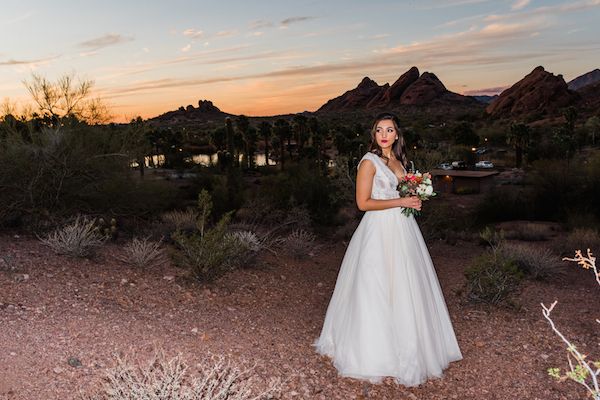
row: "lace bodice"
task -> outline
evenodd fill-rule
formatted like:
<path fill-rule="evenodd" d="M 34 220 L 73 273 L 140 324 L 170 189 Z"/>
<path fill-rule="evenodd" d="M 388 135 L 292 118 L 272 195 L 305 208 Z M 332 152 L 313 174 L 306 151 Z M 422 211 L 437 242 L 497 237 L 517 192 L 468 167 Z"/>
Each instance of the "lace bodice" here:
<path fill-rule="evenodd" d="M 374 153 L 367 152 L 359 162 L 359 167 L 361 162 L 366 159 L 371 160 L 375 166 L 376 170 L 373 180 L 371 195 L 371 199 L 389 199 L 400 198 L 398 190 L 397 192 L 398 179 L 394 172 Z"/>

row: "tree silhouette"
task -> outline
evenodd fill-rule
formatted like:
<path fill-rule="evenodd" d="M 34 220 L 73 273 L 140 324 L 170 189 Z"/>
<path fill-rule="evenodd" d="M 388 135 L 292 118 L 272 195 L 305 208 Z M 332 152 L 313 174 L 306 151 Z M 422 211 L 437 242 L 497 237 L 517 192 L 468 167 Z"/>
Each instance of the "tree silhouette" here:
<path fill-rule="evenodd" d="M 285 157 L 284 152 L 285 140 L 288 139 L 288 147 L 289 145 L 289 139 L 291 135 L 289 122 L 284 119 L 280 118 L 275 121 L 274 128 L 275 134 L 278 138 L 280 143 L 280 160 L 281 170 L 285 169 L 284 168 L 284 161 Z"/>
<path fill-rule="evenodd" d="M 259 130 L 260 134 L 264 141 L 264 144 L 265 162 L 268 167 L 269 153 L 269 141 L 271 137 L 272 133 L 272 125 L 267 121 L 262 121 L 259 126 Z"/>
<path fill-rule="evenodd" d="M 530 136 L 531 131 L 529 126 L 523 123 L 519 123 L 513 122 L 510 127 L 509 132 L 507 136 L 507 143 L 513 147 L 515 151 L 515 163 L 517 168 L 520 168 L 522 164 L 523 153 L 526 152 L 529 144 Z"/>
<path fill-rule="evenodd" d="M 37 108 L 37 112 L 43 118 L 47 118 L 51 125 L 56 125 L 61 120 L 65 118 L 72 118 L 92 124 L 103 123 L 110 119 L 108 109 L 102 100 L 98 98 L 91 98 L 91 93 L 94 83 L 92 80 L 76 80 L 74 74 L 67 74 L 60 77 L 54 82 L 50 81 L 46 78 L 40 75 L 33 73 L 31 80 L 24 80 L 23 83 L 35 102 Z"/>
<path fill-rule="evenodd" d="M 297 114 L 293 116 L 292 125 L 294 134 L 294 138 L 296 143 L 298 158 L 301 154 L 305 144 L 309 137 L 308 118 L 301 114 Z"/>

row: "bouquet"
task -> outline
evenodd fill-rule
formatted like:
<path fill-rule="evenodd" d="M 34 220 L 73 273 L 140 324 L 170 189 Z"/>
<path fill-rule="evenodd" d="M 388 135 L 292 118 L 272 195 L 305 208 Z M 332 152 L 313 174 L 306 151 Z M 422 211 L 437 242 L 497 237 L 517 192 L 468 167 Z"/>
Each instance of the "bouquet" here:
<path fill-rule="evenodd" d="M 430 173 L 421 173 L 417 171 L 413 173 L 411 172 L 406 174 L 400 182 L 397 189 L 401 197 L 418 196 L 422 201 L 429 200 L 429 198 L 433 197 L 437 194 L 433 190 L 432 182 Z M 403 208 L 402 212 L 405 216 L 420 215 L 419 211 L 413 208 Z"/>

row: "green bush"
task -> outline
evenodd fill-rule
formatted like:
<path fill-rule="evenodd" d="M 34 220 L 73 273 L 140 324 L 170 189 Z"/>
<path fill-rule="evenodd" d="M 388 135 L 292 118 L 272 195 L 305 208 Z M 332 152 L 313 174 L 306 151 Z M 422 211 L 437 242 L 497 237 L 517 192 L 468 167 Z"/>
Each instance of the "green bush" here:
<path fill-rule="evenodd" d="M 198 208 L 196 224 L 197 232 L 187 233 L 177 231 L 171 236 L 177 247 L 177 251 L 173 253 L 173 259 L 176 265 L 186 269 L 198 280 L 202 282 L 212 282 L 236 266 L 239 261 L 235 255 L 239 255 L 239 241 L 235 236 L 228 234 L 227 230 L 231 217 L 231 213 L 225 214 L 214 226 L 210 227 L 209 223 L 213 207 L 213 203 L 207 191 L 203 190 L 198 196 Z"/>
<path fill-rule="evenodd" d="M 468 236 L 474 227 L 473 220 L 466 212 L 458 209 L 453 205 L 443 200 L 434 198 L 424 204 L 421 214 L 418 218 L 419 225 L 422 231 L 424 237 L 428 240 L 435 240 L 439 239 L 454 242 L 457 236 Z"/>
<path fill-rule="evenodd" d="M 270 203 L 275 209 L 286 210 L 298 205 L 307 207 L 314 223 L 324 225 L 333 224 L 341 202 L 329 177 L 321 175 L 318 170 L 307 163 L 302 163 L 291 166 L 276 176 L 265 177 L 261 182 L 259 197 Z M 349 184 L 346 189 L 353 193 L 355 189 Z"/>
<path fill-rule="evenodd" d="M 237 240 L 227 235 L 227 225 L 230 219 L 229 213 L 225 215 L 215 226 L 205 231 L 204 235 L 196 234 L 187 235 L 181 232 L 174 233 L 172 237 L 178 249 L 173 255 L 175 264 L 186 269 L 191 273 L 193 277 L 202 282 L 211 282 L 222 276 L 233 268 L 231 256 L 236 249 Z"/>
<path fill-rule="evenodd" d="M 132 173 L 130 163 L 136 150 L 128 140 L 124 129 L 113 126 L 89 126 L 82 123 L 73 122 L 54 129 L 39 127 L 26 135 L 15 133 L 7 133 L 0 138 L 0 225 L 27 221 L 31 223 L 41 220 L 59 220 L 63 217 L 82 212 L 93 214 L 110 213 L 124 215 L 148 215 L 171 205 L 174 191 L 162 182 L 138 182 Z"/>
<path fill-rule="evenodd" d="M 486 194 L 482 200 L 477 206 L 474 212 L 475 221 L 479 225 L 485 225 L 496 222 L 515 220 L 527 220 L 532 218 L 533 214 L 533 210 L 531 204 L 531 193 L 528 188 L 507 186 L 503 186 L 495 188 Z"/>
<path fill-rule="evenodd" d="M 496 305 L 506 302 L 517 289 L 524 275 L 513 260 L 506 258 L 495 252 L 488 252 L 476 258 L 466 270 L 465 275 L 467 279 L 466 290 L 468 300 L 474 302 L 478 302 Z"/>

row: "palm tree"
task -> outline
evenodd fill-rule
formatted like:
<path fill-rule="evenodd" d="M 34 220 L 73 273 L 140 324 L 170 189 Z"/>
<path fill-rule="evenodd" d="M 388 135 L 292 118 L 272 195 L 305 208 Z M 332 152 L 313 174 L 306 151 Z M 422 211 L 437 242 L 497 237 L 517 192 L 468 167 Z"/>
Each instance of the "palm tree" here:
<path fill-rule="evenodd" d="M 596 136 L 600 131 L 600 118 L 597 116 L 592 116 L 586 121 L 585 126 L 589 133 L 591 137 L 592 141 L 592 146 L 595 146 L 595 140 Z"/>
<path fill-rule="evenodd" d="M 225 122 L 226 126 L 227 146 L 227 152 L 228 154 L 226 158 L 228 159 L 227 163 L 229 166 L 229 162 L 233 157 L 234 161 L 234 165 L 237 165 L 237 161 L 235 158 L 235 139 L 234 130 L 231 118 L 226 117 Z"/>
<path fill-rule="evenodd" d="M 308 122 L 308 127 L 310 132 L 310 136 L 312 140 L 312 145 L 315 147 L 317 156 L 317 164 L 319 169 L 322 173 L 322 148 L 325 137 L 325 132 L 323 127 L 317 117 L 311 117 Z"/>
<path fill-rule="evenodd" d="M 280 143 L 280 160 L 281 170 L 285 169 L 284 168 L 284 147 L 285 139 L 288 139 L 288 147 L 289 149 L 290 127 L 289 123 L 284 119 L 280 118 L 275 121 L 274 127 L 275 133 L 279 139 Z"/>
<path fill-rule="evenodd" d="M 530 127 L 523 123 L 517 123 L 513 122 L 510 127 L 509 135 L 508 133 L 507 138 L 507 143 L 513 146 L 515 153 L 516 167 L 519 169 L 522 163 L 523 153 L 526 152 L 529 144 L 530 136 Z"/>
<path fill-rule="evenodd" d="M 308 125 L 308 121 L 307 117 L 301 114 L 296 114 L 293 118 L 293 125 L 294 137 L 296 142 L 298 158 L 302 154 L 302 150 L 306 141 L 307 141 L 309 132 Z"/>
<path fill-rule="evenodd" d="M 272 124 L 267 121 L 263 121 L 259 126 L 260 136 L 264 139 L 265 151 L 264 149 L 265 157 L 265 162 L 268 167 L 269 153 L 269 141 L 272 134 Z"/>

